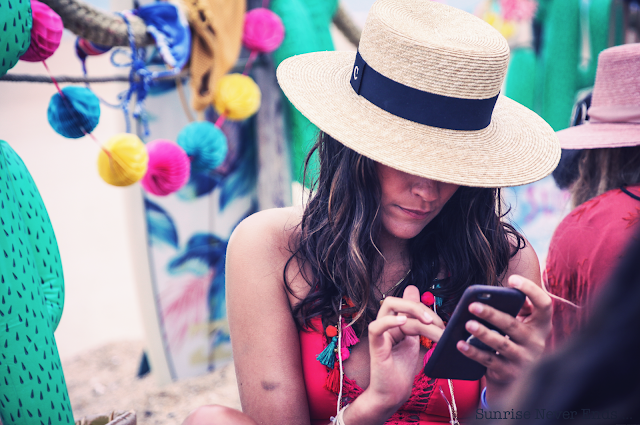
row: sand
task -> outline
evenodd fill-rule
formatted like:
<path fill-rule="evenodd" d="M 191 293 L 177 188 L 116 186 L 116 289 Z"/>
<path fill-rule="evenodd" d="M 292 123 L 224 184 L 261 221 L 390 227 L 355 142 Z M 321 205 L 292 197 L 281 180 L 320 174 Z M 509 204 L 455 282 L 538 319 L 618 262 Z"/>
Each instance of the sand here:
<path fill-rule="evenodd" d="M 62 362 L 75 418 L 117 411 L 135 410 L 137 417 L 137 424 L 142 425 L 151 425 L 180 424 L 192 410 L 201 405 L 210 404 L 218 404 L 240 409 L 240 404 L 233 363 L 206 375 L 181 381 L 159 387 L 151 374 L 139 380 L 136 376 L 143 348 L 142 341 L 123 341 L 105 345 L 82 353 Z"/>

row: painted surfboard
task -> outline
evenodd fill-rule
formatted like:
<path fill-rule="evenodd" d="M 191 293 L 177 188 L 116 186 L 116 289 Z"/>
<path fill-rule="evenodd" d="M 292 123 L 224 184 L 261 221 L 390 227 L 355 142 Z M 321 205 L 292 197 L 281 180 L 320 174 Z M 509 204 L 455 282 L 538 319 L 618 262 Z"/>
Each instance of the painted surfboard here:
<path fill-rule="evenodd" d="M 137 280 L 146 339 L 146 350 L 152 372 L 160 383 L 201 375 L 228 363 L 232 357 L 226 313 L 224 271 L 226 246 L 232 231 L 241 220 L 260 209 L 291 205 L 291 172 L 281 110 L 282 97 L 275 78 L 275 70 L 269 57 L 265 57 L 255 64 L 252 73 L 262 92 L 261 108 L 255 116 L 242 122 L 225 121 L 221 128 L 228 139 L 229 151 L 223 164 L 214 170 L 202 173 L 192 173 L 189 183 L 177 193 L 164 197 L 155 196 L 141 191 L 131 193 L 131 232 L 139 266 Z M 150 141 L 158 138 L 176 140 L 178 133 L 188 122 L 185 114 L 181 112 L 177 90 L 170 90 L 162 94 L 147 98 L 146 105 L 149 115 Z M 215 112 L 211 108 L 205 115 L 209 121 L 216 122 Z"/>

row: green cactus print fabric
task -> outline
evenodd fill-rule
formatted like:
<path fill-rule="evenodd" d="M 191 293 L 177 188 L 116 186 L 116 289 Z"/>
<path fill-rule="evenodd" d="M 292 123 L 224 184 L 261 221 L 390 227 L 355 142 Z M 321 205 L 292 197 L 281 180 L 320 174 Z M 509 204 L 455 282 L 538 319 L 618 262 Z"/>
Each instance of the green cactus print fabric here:
<path fill-rule="evenodd" d="M 6 142 L 0 141 L 0 360 L 0 417 L 4 425 L 28 425 L 73 424 L 74 420 L 55 340 L 54 333 L 62 314 L 64 298 L 64 284 L 61 262 L 56 240 L 49 217 L 34 181 L 21 159 Z"/>
<path fill-rule="evenodd" d="M 32 12 L 29 0 L 0 0 L 0 76 L 4 75 L 10 69 L 16 65 L 19 59 L 27 50 L 31 42 L 32 16 Z"/>

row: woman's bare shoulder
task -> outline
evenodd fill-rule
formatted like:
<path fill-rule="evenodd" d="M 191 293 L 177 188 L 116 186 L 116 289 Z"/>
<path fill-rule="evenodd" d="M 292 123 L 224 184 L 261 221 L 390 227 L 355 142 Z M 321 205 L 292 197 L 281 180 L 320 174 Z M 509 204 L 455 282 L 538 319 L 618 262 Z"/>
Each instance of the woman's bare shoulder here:
<path fill-rule="evenodd" d="M 289 252 L 290 245 L 298 231 L 298 226 L 302 216 L 302 209 L 298 207 L 289 207 L 285 208 L 277 208 L 265 210 L 255 213 L 241 221 L 232 234 L 229 243 L 229 250 L 242 249 L 253 250 L 269 249 L 273 255 L 273 250 Z"/>
<path fill-rule="evenodd" d="M 264 283 L 272 281 L 276 288 L 284 285 L 283 274 L 286 264 L 292 256 L 302 214 L 302 208 L 290 207 L 265 210 L 256 213 L 244 219 L 236 228 L 230 238 L 227 250 L 227 276 L 235 286 L 238 282 L 259 280 Z M 290 280 L 289 273 L 297 274 L 297 267 L 289 267 L 286 271 Z"/>
<path fill-rule="evenodd" d="M 524 239 L 525 247 L 518 249 L 516 238 L 510 235 L 510 242 L 513 248 L 517 250 L 515 254 L 510 260 L 508 268 L 503 279 L 503 283 L 506 287 L 506 283 L 510 275 L 515 274 L 523 276 L 531 280 L 540 286 L 541 284 L 541 274 L 538 256 L 528 240 Z"/>

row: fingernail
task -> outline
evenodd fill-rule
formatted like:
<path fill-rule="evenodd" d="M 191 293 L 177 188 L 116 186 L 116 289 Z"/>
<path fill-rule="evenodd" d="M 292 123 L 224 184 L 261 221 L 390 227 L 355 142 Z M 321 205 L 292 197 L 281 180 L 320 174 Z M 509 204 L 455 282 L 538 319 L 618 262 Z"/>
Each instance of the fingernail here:
<path fill-rule="evenodd" d="M 407 316 L 402 315 L 398 315 L 400 316 L 397 316 L 397 320 L 399 324 L 402 324 L 406 322 L 407 320 Z"/>
<path fill-rule="evenodd" d="M 472 303 L 469 308 L 471 312 L 475 314 L 479 314 L 482 313 L 483 309 L 482 303 Z"/>
<path fill-rule="evenodd" d="M 510 285 L 515 288 L 520 288 L 522 285 L 522 279 L 521 277 L 516 275 L 512 275 L 509 280 Z"/>
<path fill-rule="evenodd" d="M 467 329 L 470 331 L 477 331 L 479 327 L 479 326 L 478 322 L 472 320 L 472 321 L 467 322 Z"/>
<path fill-rule="evenodd" d="M 434 321 L 428 312 L 424 312 L 424 317 L 427 324 L 430 324 Z"/>
<path fill-rule="evenodd" d="M 463 341 L 459 341 L 458 346 L 458 347 L 460 350 L 465 352 L 469 350 L 469 344 Z"/>

